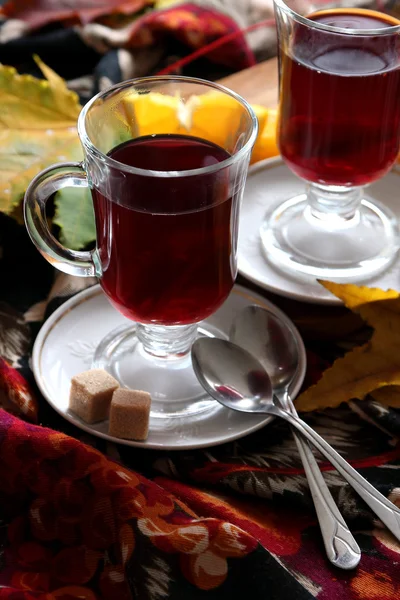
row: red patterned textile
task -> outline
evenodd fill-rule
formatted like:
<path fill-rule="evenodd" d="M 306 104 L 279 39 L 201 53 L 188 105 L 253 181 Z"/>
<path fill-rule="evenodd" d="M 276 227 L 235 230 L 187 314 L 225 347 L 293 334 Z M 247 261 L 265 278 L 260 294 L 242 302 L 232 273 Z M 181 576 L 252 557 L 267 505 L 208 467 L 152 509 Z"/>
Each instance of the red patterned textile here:
<path fill-rule="evenodd" d="M 8 411 L 0 410 L 0 598 L 55 600 L 162 599 L 240 599 L 246 594 L 253 599 L 306 600 L 312 599 L 397 600 L 400 593 L 400 577 L 397 566 L 400 556 L 400 546 L 329 464 L 321 463 L 325 478 L 364 555 L 355 572 L 338 571 L 327 562 L 304 474 L 290 433 L 284 422 L 274 422 L 262 430 L 232 443 L 202 451 L 157 453 L 112 444 L 90 436 L 60 418 L 36 392 L 29 366 L 28 332 L 20 323 L 28 323 L 33 341 L 46 305 L 39 302 L 22 315 L 2 302 L 0 348 L 5 358 L 0 364 L 0 384 Z M 383 493 L 400 506 L 400 477 L 399 412 L 368 400 L 333 410 L 307 415 L 307 420 Z M 360 321 L 343 309 L 324 309 L 324 315 L 313 315 L 312 307 L 274 298 L 299 325 L 308 348 L 309 369 L 305 386 L 319 377 L 321 370 L 349 345 L 362 342 L 369 334 Z M 74 292 L 76 281 L 61 275 L 47 303 L 47 315 Z M 322 331 L 319 324 L 330 315 L 332 325 Z"/>

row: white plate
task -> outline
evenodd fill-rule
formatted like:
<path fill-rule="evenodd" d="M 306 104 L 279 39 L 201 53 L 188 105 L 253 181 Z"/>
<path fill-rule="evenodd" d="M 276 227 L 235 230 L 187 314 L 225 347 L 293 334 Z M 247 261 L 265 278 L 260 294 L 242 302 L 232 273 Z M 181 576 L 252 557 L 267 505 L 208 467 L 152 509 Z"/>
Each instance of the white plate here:
<path fill-rule="evenodd" d="M 338 305 L 342 302 L 319 284 L 315 278 L 307 276 L 292 277 L 283 271 L 277 269 L 267 261 L 262 252 L 259 228 L 266 212 L 273 204 L 278 204 L 292 195 L 296 195 L 305 192 L 305 183 L 293 174 L 279 157 L 263 161 L 250 168 L 241 209 L 238 254 L 238 271 L 245 277 L 264 288 L 274 293 L 304 302 L 331 305 Z M 398 166 L 382 179 L 369 188 L 369 193 L 389 207 L 400 220 L 400 170 Z M 400 289 L 400 265 L 398 257 L 389 270 L 372 279 L 363 280 L 362 284 L 383 289 Z"/>
<path fill-rule="evenodd" d="M 245 414 L 232 411 L 221 406 L 215 401 L 215 410 L 189 418 L 150 419 L 150 430 L 148 438 L 145 442 L 140 442 L 118 439 L 108 435 L 108 420 L 91 426 L 68 410 L 70 383 L 72 376 L 90 368 L 96 346 L 109 331 L 128 321 L 113 308 L 98 285 L 76 295 L 57 309 L 45 323 L 37 336 L 33 351 L 33 370 L 36 381 L 42 393 L 53 408 L 74 425 L 90 433 L 108 440 L 131 446 L 166 450 L 202 448 L 219 444 L 237 439 L 259 429 L 271 421 L 272 417 Z M 257 304 L 265 307 L 281 317 L 296 336 L 300 351 L 300 367 L 292 388 L 293 398 L 298 393 L 304 378 L 306 367 L 306 356 L 302 339 L 292 322 L 274 305 L 260 296 L 240 286 L 235 286 L 230 296 L 223 305 L 208 321 L 218 330 L 221 337 L 227 337 L 232 321 L 238 311 L 250 304 Z"/>

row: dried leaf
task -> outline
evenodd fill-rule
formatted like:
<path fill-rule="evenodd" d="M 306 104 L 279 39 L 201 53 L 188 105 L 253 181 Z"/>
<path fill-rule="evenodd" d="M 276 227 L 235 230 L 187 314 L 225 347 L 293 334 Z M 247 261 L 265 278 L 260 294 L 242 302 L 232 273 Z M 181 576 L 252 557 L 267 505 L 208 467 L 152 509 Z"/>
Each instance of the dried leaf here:
<path fill-rule="evenodd" d="M 36 61 L 48 80 L 40 80 L 28 75 L 19 75 L 13 68 L 0 65 L 0 190 L 0 211 L 11 213 L 13 209 L 20 201 L 30 180 L 42 169 L 58 161 L 82 160 L 82 152 L 76 129 L 76 122 L 81 108 L 76 94 L 68 90 L 64 81 L 36 56 Z"/>
<path fill-rule="evenodd" d="M 393 290 L 384 291 L 377 288 L 321 281 L 320 283 L 343 301 L 346 306 L 356 313 L 375 330 L 368 344 L 357 347 L 335 362 L 332 367 L 326 370 L 318 383 L 302 393 L 296 402 L 298 410 L 305 411 L 329 407 L 335 407 L 354 398 L 364 399 L 366 395 L 374 392 L 374 399 L 384 399 L 385 404 L 391 406 L 400 406 L 400 373 L 400 294 Z"/>
<path fill-rule="evenodd" d="M 145 6 L 154 4 L 152 0 L 61 0 L 14 0 L 8 0 L 0 9 L 0 14 L 8 18 L 19 19 L 29 24 L 30 29 L 35 29 L 53 22 L 66 21 L 85 24 L 102 16 L 114 14 L 123 14 L 132 15 L 143 9 Z"/>

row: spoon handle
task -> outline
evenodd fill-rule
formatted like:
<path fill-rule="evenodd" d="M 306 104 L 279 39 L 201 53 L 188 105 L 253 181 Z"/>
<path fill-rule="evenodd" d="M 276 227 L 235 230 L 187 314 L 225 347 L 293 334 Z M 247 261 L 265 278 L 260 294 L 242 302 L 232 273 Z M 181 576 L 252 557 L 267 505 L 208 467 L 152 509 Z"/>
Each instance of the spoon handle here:
<path fill-rule="evenodd" d="M 331 563 L 342 569 L 351 569 L 357 566 L 361 557 L 361 550 L 347 526 L 327 486 L 308 442 L 294 430 L 293 434 L 305 472 L 317 515 L 327 556 Z M 297 417 L 295 407 L 288 394 L 284 393 L 281 397 L 277 399 L 281 406 Z"/>
<path fill-rule="evenodd" d="M 286 420 L 305 436 L 331 463 L 367 504 L 400 542 L 400 510 L 391 502 L 377 490 L 363 477 L 315 431 L 306 423 L 299 418 L 280 408 L 275 405 L 274 410 L 274 414 Z"/>

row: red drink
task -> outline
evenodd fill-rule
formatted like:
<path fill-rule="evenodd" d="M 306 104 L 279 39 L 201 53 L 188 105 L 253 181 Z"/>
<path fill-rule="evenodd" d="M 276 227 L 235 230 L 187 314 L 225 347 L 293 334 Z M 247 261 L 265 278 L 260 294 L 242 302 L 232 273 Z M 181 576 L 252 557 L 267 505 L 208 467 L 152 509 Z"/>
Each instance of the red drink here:
<path fill-rule="evenodd" d="M 107 198 L 97 190 L 93 191 L 97 230 L 97 244 L 103 271 L 101 285 L 117 309 L 127 317 L 140 322 L 167 325 L 187 324 L 200 321 L 214 312 L 227 297 L 234 283 L 236 272 L 234 232 L 231 224 L 235 222 L 236 198 L 229 198 L 227 168 L 216 172 L 184 177 L 164 177 L 124 172 L 115 168 L 107 174 L 109 194 Z M 225 150 L 205 140 L 179 135 L 158 135 L 131 140 L 113 149 L 108 155 L 123 164 L 142 169 L 157 171 L 181 171 L 216 165 L 230 156 Z"/>
<path fill-rule="evenodd" d="M 360 186 L 377 180 L 389 170 L 398 155 L 400 147 L 400 37 L 398 33 L 384 36 L 362 36 L 362 30 L 382 28 L 397 24 L 393 18 L 368 11 L 347 11 L 338 9 L 315 14 L 309 18 L 319 23 L 333 26 L 360 30 L 360 35 L 339 34 L 310 28 L 296 22 L 288 50 L 282 49 L 281 97 L 279 142 L 281 153 L 290 168 L 299 176 L 309 181 L 326 185 Z"/>

